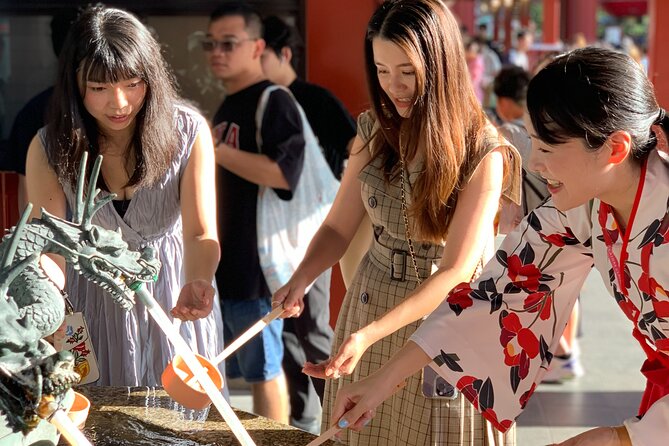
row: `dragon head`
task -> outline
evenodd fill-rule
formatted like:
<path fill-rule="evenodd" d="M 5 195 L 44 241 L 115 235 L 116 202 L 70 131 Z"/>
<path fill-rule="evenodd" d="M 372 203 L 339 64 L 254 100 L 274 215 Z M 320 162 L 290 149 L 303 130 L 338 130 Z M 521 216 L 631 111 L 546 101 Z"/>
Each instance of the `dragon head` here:
<path fill-rule="evenodd" d="M 92 217 L 99 209 L 114 198 L 115 194 L 110 194 L 96 201 L 101 190 L 95 188 L 103 156 L 98 156 L 93 168 L 85 201 L 83 194 L 87 153 L 82 159 L 76 193 L 77 198 L 73 212 L 73 221 L 70 222 L 50 214 L 43 209 L 40 220 L 53 231 L 53 236 L 48 250 L 63 256 L 72 267 L 85 277 L 110 293 L 116 302 L 126 310 L 134 306 L 134 292 L 127 287 L 126 283 L 155 281 L 160 268 L 160 263 L 153 248 L 149 247 L 144 248 L 141 253 L 129 250 L 128 245 L 123 239 L 120 228 L 116 231 L 108 230 L 92 224 Z"/>
<path fill-rule="evenodd" d="M 149 247 L 144 248 L 141 253 L 129 250 L 128 245 L 122 238 L 120 231 L 112 231 L 93 225 L 86 229 L 80 225 L 69 222 L 42 211 L 41 221 L 52 230 L 53 236 L 49 250 L 62 256 L 78 273 L 108 292 L 121 307 L 127 310 L 134 306 L 134 293 L 124 282 L 154 282 L 160 269 L 160 263 L 153 248 Z"/>
<path fill-rule="evenodd" d="M 2 242 L 0 253 L 0 429 L 7 426 L 14 432 L 29 432 L 63 402 L 68 391 L 80 378 L 74 367 L 74 357 L 69 351 L 57 352 L 41 338 L 51 330 L 40 329 L 36 321 L 49 312 L 54 313 L 57 327 L 62 321 L 64 311 L 62 300 L 55 286 L 41 288 L 33 285 L 49 279 L 43 274 L 25 275 L 24 271 L 34 271 L 38 266 L 39 256 L 46 252 L 59 254 L 81 274 L 107 291 L 121 307 L 129 310 L 134 304 L 134 292 L 126 284 L 155 281 L 161 265 L 153 248 L 145 248 L 140 252 L 131 251 L 120 233 L 92 225 L 92 216 L 115 196 L 109 195 L 97 200 L 100 191 L 95 188 L 100 169 L 102 157 L 97 157 L 84 201 L 84 183 L 87 154 L 81 163 L 72 223 L 42 210 L 41 218 L 26 224 L 32 206 L 26 209 L 18 225 Z M 48 296 L 50 291 L 55 294 L 56 301 L 43 300 L 50 305 L 30 313 L 24 310 L 35 303 L 35 296 Z M 22 286 L 28 290 L 21 295 L 23 301 L 19 302 L 8 290 L 17 283 L 13 290 Z M 22 281 L 15 281 L 20 274 Z"/>

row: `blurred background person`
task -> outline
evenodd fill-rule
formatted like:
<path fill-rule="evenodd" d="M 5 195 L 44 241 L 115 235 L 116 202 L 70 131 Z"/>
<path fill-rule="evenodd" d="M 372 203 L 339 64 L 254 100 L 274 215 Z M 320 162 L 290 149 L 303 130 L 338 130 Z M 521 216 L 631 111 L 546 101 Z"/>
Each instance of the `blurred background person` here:
<path fill-rule="evenodd" d="M 324 151 L 325 157 L 336 178 L 341 179 L 345 161 L 348 157 L 350 145 L 356 133 L 355 122 L 341 102 L 328 90 L 318 85 L 310 83 L 298 78 L 292 62 L 299 50 L 298 45 L 300 41 L 294 29 L 276 16 L 269 16 L 263 22 L 266 48 L 262 56 L 262 64 L 264 73 L 270 81 L 289 88 L 295 98 L 304 110 L 308 120 Z"/>
<path fill-rule="evenodd" d="M 508 59 L 509 63 L 520 67 L 528 71 L 530 67 L 528 55 L 527 53 L 533 42 L 533 35 L 527 30 L 520 30 L 516 35 L 516 39 L 515 46 L 509 50 Z"/>

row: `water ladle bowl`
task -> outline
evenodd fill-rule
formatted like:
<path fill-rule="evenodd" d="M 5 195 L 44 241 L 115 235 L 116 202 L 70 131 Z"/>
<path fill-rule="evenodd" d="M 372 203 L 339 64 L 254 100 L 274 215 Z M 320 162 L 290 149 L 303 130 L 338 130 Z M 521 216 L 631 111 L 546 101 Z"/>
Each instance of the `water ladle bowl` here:
<path fill-rule="evenodd" d="M 86 420 L 87 419 L 91 404 L 88 398 L 78 392 L 74 392 L 74 400 L 67 414 L 72 422 L 77 428 L 81 430 L 84 428 Z"/>
<path fill-rule="evenodd" d="M 204 389 L 194 377 L 196 376 L 187 365 L 181 355 L 175 355 L 162 373 L 161 380 L 163 387 L 172 398 L 180 404 L 187 408 L 200 410 L 205 408 L 212 402 Z M 223 377 L 215 365 L 204 357 L 195 353 L 196 358 L 205 370 L 215 385 L 219 390 L 223 388 Z"/>
<path fill-rule="evenodd" d="M 161 378 L 163 387 L 173 399 L 187 408 L 196 409 L 204 409 L 211 401 L 208 395 L 199 384 L 193 373 L 183 361 L 182 356 L 176 355 L 164 371 Z M 211 361 L 201 356 L 196 354 L 198 360 L 219 389 L 223 387 L 223 380 L 216 366 L 228 357 L 275 319 L 283 313 L 283 308 L 279 306 L 256 322 L 236 339 L 217 356 Z"/>

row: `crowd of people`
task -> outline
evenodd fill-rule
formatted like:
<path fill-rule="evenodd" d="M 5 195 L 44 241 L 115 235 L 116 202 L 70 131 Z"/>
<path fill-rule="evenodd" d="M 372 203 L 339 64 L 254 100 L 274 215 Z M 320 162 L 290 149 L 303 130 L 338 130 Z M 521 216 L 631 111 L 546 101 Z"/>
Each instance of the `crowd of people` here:
<path fill-rule="evenodd" d="M 82 154 L 104 155 L 97 187 L 114 198 L 94 215 L 93 224 L 120 232 L 131 249 L 152 248 L 163 265 L 157 281 L 149 287 L 193 350 L 211 359 L 252 324 L 280 305 L 285 312 L 219 367 L 228 379 L 242 378 L 252 386 L 254 413 L 316 433 L 336 423 L 341 440 L 350 445 L 516 445 L 515 422 L 539 383 L 582 376 L 577 340 L 580 286 L 594 267 L 634 328 L 633 334 L 648 358 L 641 369 L 648 381 L 639 412 L 620 425 L 589 430 L 562 445 L 660 445 L 669 433 L 669 282 L 666 264 L 669 217 L 669 157 L 659 148 L 669 123 L 641 66 L 627 54 L 592 45 L 551 56 L 530 71 L 531 33 L 520 31 L 504 65 L 484 35 L 464 40 L 456 18 L 442 0 L 390 0 L 382 3 L 369 20 L 364 45 L 370 107 L 355 121 L 337 98 L 324 88 L 299 79 L 293 64 L 301 45 L 293 29 L 276 16 L 263 17 L 245 2 L 225 2 L 211 13 L 202 48 L 213 75 L 222 82 L 226 94 L 210 122 L 178 92 L 155 35 L 130 12 L 97 4 L 66 20 L 67 38 L 60 44 L 57 82 L 16 119 L 13 152 L 25 175 L 25 201 L 64 219 L 76 198 L 74 186 Z M 44 269 L 86 317 L 101 370 L 98 385 L 154 387 L 175 351 L 141 304 L 126 312 L 57 256 L 42 257 Z M 273 193 L 282 201 L 296 200 L 312 130 L 334 177 L 341 181 L 330 211 L 316 232 L 301 263 L 282 287 L 271 290 L 258 248 L 259 196 Z M 329 324 L 330 271 L 365 228 L 371 228 L 353 273 L 333 332 Z M 495 234 L 508 234 L 496 251 Z"/>

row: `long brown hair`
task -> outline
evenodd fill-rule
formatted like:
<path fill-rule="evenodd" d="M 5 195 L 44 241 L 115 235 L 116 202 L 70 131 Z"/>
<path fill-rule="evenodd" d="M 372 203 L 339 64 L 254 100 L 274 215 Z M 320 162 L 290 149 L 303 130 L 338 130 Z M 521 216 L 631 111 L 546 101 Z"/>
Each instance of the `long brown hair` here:
<path fill-rule="evenodd" d="M 114 82 L 137 77 L 146 83 L 146 94 L 142 108 L 136 116 L 135 128 L 131 143 L 134 147 L 135 169 L 126 186 L 148 186 L 156 183 L 166 172 L 177 152 L 178 134 L 174 127 L 175 105 L 180 102 L 172 78 L 157 42 L 146 27 L 134 16 L 122 10 L 96 5 L 85 10 L 71 28 L 59 60 L 58 78 L 52 99 L 46 135 L 46 152 L 50 163 L 59 177 L 71 184 L 75 184 L 82 152 L 88 151 L 93 159 L 100 151 L 99 143 L 100 133 L 96 121 L 85 109 L 80 85 L 88 80 L 99 82 Z M 105 188 L 104 182 L 99 181 L 100 187 Z"/>
<path fill-rule="evenodd" d="M 412 188 L 410 213 L 415 220 L 416 238 L 438 242 L 444 239 L 463 183 L 480 158 L 482 134 L 486 120 L 473 90 L 464 54 L 464 49 L 457 22 L 446 6 L 440 0 L 388 0 L 378 8 L 369 22 L 365 44 L 366 69 L 373 112 L 380 125 L 370 142 L 373 152 L 373 159 L 381 159 L 387 181 L 398 176 L 400 142 L 405 159 L 409 161 L 415 158 L 421 145 L 424 150 L 424 170 Z M 410 117 L 404 119 L 399 115 L 390 99 L 382 89 L 378 81 L 372 43 L 375 38 L 385 39 L 397 45 L 405 51 L 415 70 L 416 87 Z"/>

